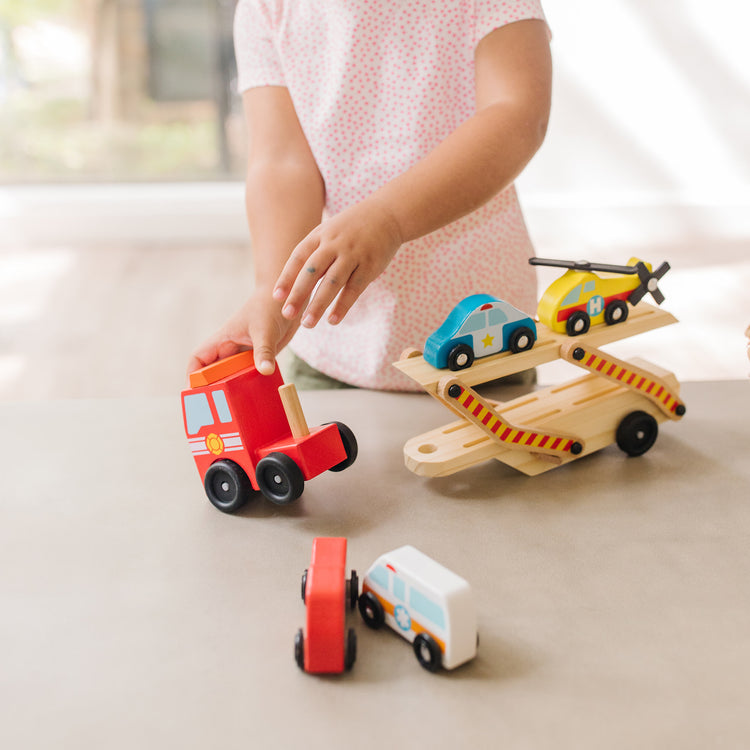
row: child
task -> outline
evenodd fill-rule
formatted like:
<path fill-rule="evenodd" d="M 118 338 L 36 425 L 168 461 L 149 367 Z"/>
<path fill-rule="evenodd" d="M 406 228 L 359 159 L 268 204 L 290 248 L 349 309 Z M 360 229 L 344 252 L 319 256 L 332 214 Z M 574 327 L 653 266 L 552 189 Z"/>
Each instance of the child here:
<path fill-rule="evenodd" d="M 512 184 L 543 141 L 550 105 L 551 68 L 548 31 L 539 0 L 239 0 L 235 22 L 235 46 L 249 136 L 246 206 L 255 264 L 255 287 L 242 309 L 192 355 L 191 370 L 252 346 L 258 371 L 272 373 L 275 356 L 291 341 L 291 350 L 304 362 L 328 376 L 355 386 L 410 391 L 419 387 L 391 366 L 407 346 L 420 346 L 458 301 L 475 292 L 489 292 L 532 314 L 536 307 L 536 278 L 526 259 L 534 254 Z"/>

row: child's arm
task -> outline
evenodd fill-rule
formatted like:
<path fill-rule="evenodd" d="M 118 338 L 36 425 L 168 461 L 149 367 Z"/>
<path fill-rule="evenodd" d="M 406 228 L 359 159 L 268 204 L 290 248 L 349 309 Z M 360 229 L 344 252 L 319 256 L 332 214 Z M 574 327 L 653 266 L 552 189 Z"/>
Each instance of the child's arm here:
<path fill-rule="evenodd" d="M 294 249 L 278 280 L 272 296 L 282 305 L 285 319 L 296 320 L 303 310 L 302 325 L 313 327 L 338 295 L 328 319 L 332 324 L 340 321 L 365 288 L 385 269 L 402 243 L 423 236 L 479 208 L 516 178 L 543 142 L 550 107 L 551 65 L 547 26 L 543 21 L 525 20 L 496 29 L 479 42 L 475 54 L 477 112 L 417 164 L 363 201 L 321 223 Z M 305 310 L 306 302 L 320 279 L 322 283 Z"/>
<path fill-rule="evenodd" d="M 280 304 L 271 298 L 273 287 L 293 247 L 320 222 L 324 203 L 324 187 L 322 178 L 301 128 L 287 89 L 282 87 L 262 87 L 248 90 L 243 96 L 249 141 L 246 187 L 246 209 L 252 244 L 255 273 L 255 286 L 250 297 L 240 310 L 217 332 L 193 353 L 189 365 L 191 371 L 244 349 L 253 348 L 256 367 L 266 375 L 273 371 L 275 355 L 287 344 L 298 326 L 297 322 L 282 318 Z"/>

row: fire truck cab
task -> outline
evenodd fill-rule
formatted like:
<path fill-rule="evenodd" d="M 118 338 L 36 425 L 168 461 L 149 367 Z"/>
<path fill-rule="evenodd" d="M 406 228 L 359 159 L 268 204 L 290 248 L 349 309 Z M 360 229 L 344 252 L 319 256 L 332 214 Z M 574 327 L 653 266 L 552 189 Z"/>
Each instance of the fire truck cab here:
<path fill-rule="evenodd" d="M 242 352 L 191 373 L 190 387 L 181 392 L 185 431 L 208 498 L 222 512 L 233 513 L 243 506 L 257 490 L 274 503 L 285 504 L 297 499 L 304 489 L 304 482 L 327 470 L 340 471 L 353 464 L 357 454 L 356 438 L 346 425 L 334 422 L 308 430 L 293 385 L 285 385 L 278 369 L 271 375 L 261 375 L 254 367 L 252 352 Z"/>

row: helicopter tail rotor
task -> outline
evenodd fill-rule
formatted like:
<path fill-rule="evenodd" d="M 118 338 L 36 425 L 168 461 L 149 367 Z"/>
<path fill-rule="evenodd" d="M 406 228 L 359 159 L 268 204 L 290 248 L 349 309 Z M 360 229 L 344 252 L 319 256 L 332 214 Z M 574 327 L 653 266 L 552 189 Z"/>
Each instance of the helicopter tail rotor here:
<path fill-rule="evenodd" d="M 661 305 L 665 298 L 658 286 L 658 281 L 670 270 L 670 266 L 668 262 L 664 262 L 653 272 L 650 273 L 645 263 L 639 261 L 636 266 L 638 276 L 641 283 L 630 295 L 628 299 L 631 305 L 635 306 L 649 292 L 657 304 Z"/>

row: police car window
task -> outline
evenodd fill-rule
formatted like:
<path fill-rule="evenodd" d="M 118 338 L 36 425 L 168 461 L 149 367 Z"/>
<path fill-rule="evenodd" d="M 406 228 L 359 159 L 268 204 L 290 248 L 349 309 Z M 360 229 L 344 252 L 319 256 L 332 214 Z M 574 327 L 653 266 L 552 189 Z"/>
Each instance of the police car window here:
<path fill-rule="evenodd" d="M 561 306 L 573 305 L 579 302 L 582 285 L 579 284 L 571 290 L 561 303 Z"/>
<path fill-rule="evenodd" d="M 212 391 L 213 399 L 219 419 L 222 423 L 228 423 L 232 421 L 232 417 L 228 405 L 226 396 L 223 390 Z"/>
<path fill-rule="evenodd" d="M 401 601 L 405 601 L 405 586 L 404 581 L 396 576 L 394 576 L 393 583 L 393 592 L 395 597 Z"/>
<path fill-rule="evenodd" d="M 410 596 L 410 605 L 413 610 L 429 620 L 434 624 L 442 628 L 445 627 L 444 613 L 441 607 L 435 602 L 416 589 L 411 589 Z"/>
<path fill-rule="evenodd" d="M 194 435 L 198 433 L 202 427 L 214 424 L 214 420 L 207 397 L 204 393 L 186 395 L 184 401 L 186 424 L 188 435 Z"/>
<path fill-rule="evenodd" d="M 483 312 L 471 315 L 464 324 L 461 330 L 461 333 L 472 333 L 481 330 L 486 327 L 486 314 Z"/>
<path fill-rule="evenodd" d="M 370 571 L 368 575 L 372 580 L 376 584 L 387 590 L 388 588 L 388 572 L 383 566 L 377 566 Z"/>
<path fill-rule="evenodd" d="M 489 310 L 488 315 L 488 321 L 490 326 L 500 325 L 508 320 L 508 316 L 500 309 L 494 308 Z"/>

